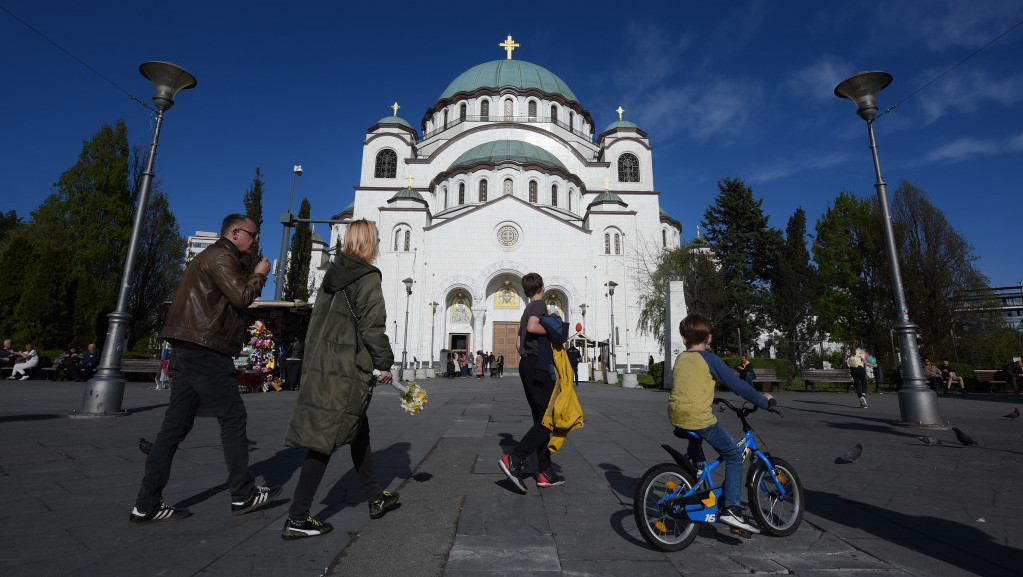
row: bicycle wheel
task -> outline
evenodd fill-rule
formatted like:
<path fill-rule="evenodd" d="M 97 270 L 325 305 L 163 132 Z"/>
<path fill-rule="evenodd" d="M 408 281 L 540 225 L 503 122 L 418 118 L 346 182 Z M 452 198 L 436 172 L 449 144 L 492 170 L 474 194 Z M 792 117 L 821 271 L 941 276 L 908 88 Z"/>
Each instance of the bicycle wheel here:
<path fill-rule="evenodd" d="M 659 499 L 681 486 L 683 494 L 693 486 L 694 480 L 679 465 L 672 463 L 663 463 L 653 467 L 644 474 L 637 488 L 634 500 L 634 514 L 637 525 L 642 536 L 651 546 L 662 551 L 678 551 L 688 546 L 697 536 L 697 524 L 683 514 L 678 517 L 671 515 L 658 504 Z"/>
<path fill-rule="evenodd" d="M 779 490 L 770 477 L 770 473 L 763 461 L 757 461 L 751 474 L 748 495 L 751 512 L 757 523 L 765 533 L 776 536 L 789 536 L 800 526 L 804 511 L 804 497 L 801 483 L 794 469 L 782 459 L 772 459 L 777 479 L 785 489 L 785 499 L 781 499 Z"/>

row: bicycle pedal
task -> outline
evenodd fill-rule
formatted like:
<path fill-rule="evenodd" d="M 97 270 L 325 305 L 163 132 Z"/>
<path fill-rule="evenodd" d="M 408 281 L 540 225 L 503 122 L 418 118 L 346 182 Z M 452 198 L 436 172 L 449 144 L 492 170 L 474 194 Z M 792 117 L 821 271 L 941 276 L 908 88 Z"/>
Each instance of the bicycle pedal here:
<path fill-rule="evenodd" d="M 731 527 L 730 532 L 739 536 L 746 539 L 752 539 L 753 533 L 749 531 L 735 527 Z"/>

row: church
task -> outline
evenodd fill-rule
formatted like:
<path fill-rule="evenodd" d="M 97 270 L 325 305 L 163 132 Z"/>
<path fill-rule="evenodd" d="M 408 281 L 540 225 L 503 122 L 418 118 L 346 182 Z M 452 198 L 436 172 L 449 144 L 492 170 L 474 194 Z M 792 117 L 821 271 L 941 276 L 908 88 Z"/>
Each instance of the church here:
<path fill-rule="evenodd" d="M 398 114 L 399 105 L 369 128 L 364 140 L 361 173 L 353 202 L 334 218 L 374 220 L 380 232 L 380 250 L 375 264 L 382 271 L 389 335 L 397 359 L 418 360 L 421 367 L 444 365 L 443 351 L 490 351 L 505 358 L 505 368 L 514 371 L 518 361 L 515 343 L 519 320 L 527 302 L 520 279 L 529 272 L 539 273 L 545 281 L 547 307 L 569 322 L 574 335 L 590 343 L 589 356 L 601 355 L 620 370 L 645 370 L 649 355 L 660 358 L 661 342 L 636 330 L 642 275 L 636 273 L 637 259 L 679 246 L 681 225 L 662 210 L 653 180 L 652 148 L 646 131 L 624 119 L 621 106 L 603 130 L 565 82 L 547 68 L 512 57 L 519 45 L 510 36 L 498 46 L 506 51 L 505 58 L 482 63 L 459 74 L 423 114 L 417 129 Z M 346 225 L 333 225 L 329 246 L 342 244 Z"/>

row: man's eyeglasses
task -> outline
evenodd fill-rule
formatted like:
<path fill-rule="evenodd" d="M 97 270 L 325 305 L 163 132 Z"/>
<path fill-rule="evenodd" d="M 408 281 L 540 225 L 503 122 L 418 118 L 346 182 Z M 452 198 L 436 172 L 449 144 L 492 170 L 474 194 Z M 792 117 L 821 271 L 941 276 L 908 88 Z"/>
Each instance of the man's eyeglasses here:
<path fill-rule="evenodd" d="M 259 233 L 254 233 L 247 230 L 243 228 L 239 228 L 235 230 L 240 230 L 247 233 L 254 240 L 258 241 L 260 236 Z"/>

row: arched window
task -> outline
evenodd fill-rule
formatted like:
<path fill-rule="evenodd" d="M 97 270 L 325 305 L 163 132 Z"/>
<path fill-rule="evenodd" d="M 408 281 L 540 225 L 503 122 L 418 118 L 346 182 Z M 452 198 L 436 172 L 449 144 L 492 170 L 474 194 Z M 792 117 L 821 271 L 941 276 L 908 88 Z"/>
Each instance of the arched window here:
<path fill-rule="evenodd" d="M 572 198 L 575 192 L 571 189 L 569 189 L 567 196 L 567 207 L 570 212 L 572 209 Z"/>
<path fill-rule="evenodd" d="M 465 203 L 465 183 L 459 183 L 458 194 L 458 204 L 461 205 Z"/>
<path fill-rule="evenodd" d="M 503 185 L 503 195 L 509 195 L 513 194 L 513 180 L 509 178 L 504 180 Z"/>
<path fill-rule="evenodd" d="M 443 187 L 443 205 L 444 209 L 448 208 L 448 191 L 447 187 Z"/>
<path fill-rule="evenodd" d="M 551 192 L 551 205 L 557 208 L 558 204 L 558 188 L 556 184 L 552 185 Z"/>
<path fill-rule="evenodd" d="M 528 115 L 530 121 L 535 121 L 537 116 L 537 103 L 534 101 L 529 101 L 528 106 Z"/>
<path fill-rule="evenodd" d="M 609 233 L 605 233 L 604 237 L 605 245 L 605 254 L 610 254 L 610 235 Z"/>
<path fill-rule="evenodd" d="M 489 101 L 485 99 L 481 101 L 480 110 L 481 120 L 485 121 L 489 121 Z"/>
<path fill-rule="evenodd" d="M 402 251 L 409 252 L 411 247 L 411 229 L 406 225 L 399 225 L 395 230 L 393 249 L 396 252 Z"/>
<path fill-rule="evenodd" d="M 394 242 L 393 249 L 396 253 L 398 250 L 399 242 L 401 231 L 396 229 L 395 233 L 395 237 Z"/>
<path fill-rule="evenodd" d="M 446 129 L 448 125 L 448 111 L 444 109 L 443 116 L 443 127 Z"/>
<path fill-rule="evenodd" d="M 404 249 L 402 249 L 406 252 L 410 252 L 410 230 L 405 230 L 404 237 Z"/>
<path fill-rule="evenodd" d="M 551 108 L 550 112 L 551 122 L 557 123 L 558 119 L 558 110 L 556 105 L 552 105 Z"/>
<path fill-rule="evenodd" d="M 460 119 L 463 123 L 466 119 L 467 115 L 467 106 L 464 102 L 460 107 Z"/>
<path fill-rule="evenodd" d="M 623 153 L 618 160 L 618 180 L 621 182 L 639 182 L 639 162 L 637 157 L 630 153 Z"/>
<path fill-rule="evenodd" d="M 536 181 L 530 181 L 528 186 L 529 202 L 532 203 L 537 203 L 537 191 L 538 189 Z"/>
<path fill-rule="evenodd" d="M 393 150 L 387 149 L 383 149 L 376 154 L 375 165 L 375 169 L 374 178 L 396 178 L 397 155 Z"/>
<path fill-rule="evenodd" d="M 513 103 L 511 99 L 506 99 L 504 102 L 504 115 L 506 119 L 510 119 L 513 115 Z"/>
<path fill-rule="evenodd" d="M 488 180 L 481 180 L 478 185 L 479 197 L 479 202 L 483 203 L 487 201 L 488 187 Z"/>
<path fill-rule="evenodd" d="M 662 242 L 663 248 L 667 248 L 667 233 L 666 229 L 662 229 Z"/>
<path fill-rule="evenodd" d="M 614 255 L 621 255 L 621 247 L 620 236 L 617 232 L 614 235 Z"/>
<path fill-rule="evenodd" d="M 570 111 L 569 113 L 568 120 L 569 127 L 574 130 L 574 113 Z"/>

